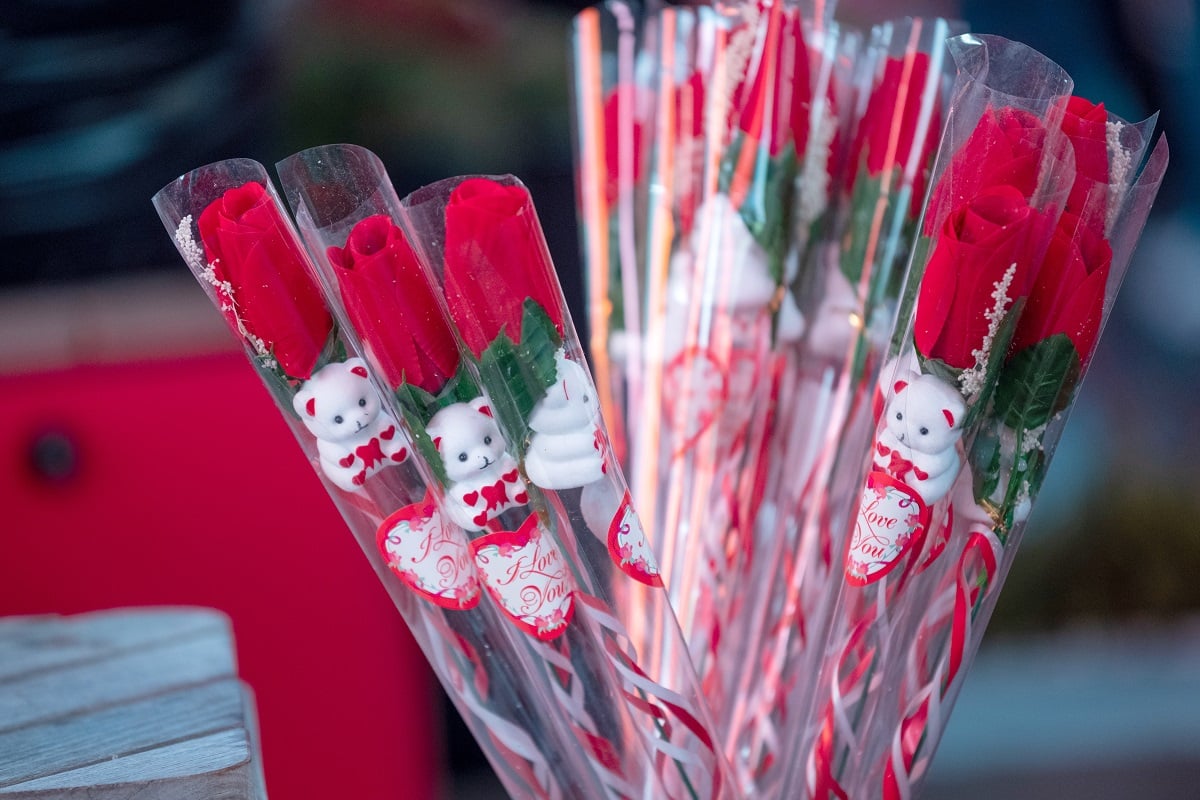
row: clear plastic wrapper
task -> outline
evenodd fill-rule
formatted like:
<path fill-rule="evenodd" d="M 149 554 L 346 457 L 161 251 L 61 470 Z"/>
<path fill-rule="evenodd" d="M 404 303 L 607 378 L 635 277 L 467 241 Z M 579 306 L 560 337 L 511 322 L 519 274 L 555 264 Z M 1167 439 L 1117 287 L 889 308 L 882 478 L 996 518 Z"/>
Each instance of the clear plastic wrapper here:
<path fill-rule="evenodd" d="M 399 201 L 376 157 L 361 148 L 339 144 L 303 152 L 281 163 L 281 175 L 309 245 L 330 254 L 329 266 L 354 243 L 357 229 L 381 216 L 403 226 L 438 302 L 423 313 L 438 318 L 455 336 L 464 369 L 451 394 L 437 396 L 411 391 L 396 392 L 404 416 L 412 424 L 418 448 L 438 467 L 436 477 L 451 507 L 458 507 L 482 583 L 511 623 L 527 634 L 527 646 L 545 666 L 555 692 L 602 782 L 617 795 L 722 796 L 733 788 L 716 751 L 698 689 L 676 674 L 664 685 L 657 665 L 641 660 L 634 643 L 651 634 L 660 642 L 678 635 L 655 565 L 611 451 L 596 399 L 527 191 L 515 179 L 455 178 L 422 189 Z M 493 450 L 476 462 L 476 449 Z"/>
<path fill-rule="evenodd" d="M 552 715 L 547 715 L 549 688 L 516 657 L 517 650 L 496 609 L 483 600 L 482 582 L 468 554 L 466 534 L 446 517 L 438 496 L 429 494 L 408 427 L 394 413 L 383 389 L 328 306 L 315 271 L 260 163 L 237 158 L 198 168 L 169 184 L 154 197 L 154 204 L 185 262 L 229 324 L 350 529 L 505 788 L 515 797 L 600 796 L 590 769 Z"/>
<path fill-rule="evenodd" d="M 803 747 L 808 759 L 792 769 L 788 780 L 814 797 L 851 796 L 878 789 L 859 785 L 880 737 L 900 723 L 893 710 L 918 620 L 935 597 L 939 574 L 954 567 L 945 554 L 948 540 L 977 505 L 961 494 L 975 492 L 981 509 L 994 504 L 999 482 L 1006 486 L 998 520 L 1028 511 L 1030 482 L 1018 489 L 1010 479 L 1048 458 L 1041 437 L 1052 406 L 1065 410 L 1073 395 L 1060 390 L 1079 375 L 1081 360 L 1066 334 L 1038 342 L 1040 309 L 1062 302 L 1053 299 L 1070 242 L 1075 242 L 1075 261 L 1099 258 L 1072 209 L 1072 196 L 1084 173 L 1063 122 L 1070 95 L 1071 79 L 1056 65 L 1025 46 L 995 37 L 963 36 L 949 42 L 960 70 L 936 176 L 914 253 L 889 361 L 882 371 L 876 409 L 878 417 L 845 556 L 844 579 L 838 591 Z M 1071 328 L 1093 346 L 1100 313 L 1096 304 Z M 1098 277 L 1088 282 L 1074 310 L 1097 296 Z M 997 430 L 998 420 L 1020 426 L 1015 437 Z M 938 649 L 922 638 L 920 662 Z"/>

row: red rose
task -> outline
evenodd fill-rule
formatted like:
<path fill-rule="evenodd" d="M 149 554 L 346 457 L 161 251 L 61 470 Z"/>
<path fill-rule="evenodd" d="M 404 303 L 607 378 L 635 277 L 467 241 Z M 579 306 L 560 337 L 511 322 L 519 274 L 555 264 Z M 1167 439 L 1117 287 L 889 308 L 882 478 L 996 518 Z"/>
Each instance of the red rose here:
<path fill-rule="evenodd" d="M 285 374 L 296 379 L 309 379 L 333 327 L 333 319 L 309 270 L 304 252 L 275 203 L 262 184 L 251 182 L 227 191 L 203 210 L 196 224 L 216 281 L 226 285 L 217 287 L 221 308 L 236 330 L 250 338 L 255 349 L 271 353 Z"/>
<path fill-rule="evenodd" d="M 795 151 L 801 155 L 805 152 L 808 143 L 812 94 L 810 62 L 810 55 L 804 39 L 803 28 L 803 20 L 797 11 L 791 15 L 787 34 L 792 40 L 790 83 L 790 103 L 789 122 Z M 832 86 L 828 100 L 832 104 Z"/>
<path fill-rule="evenodd" d="M 1094 349 L 1099 332 L 1112 256 L 1111 246 L 1099 233 L 1070 213 L 1064 213 L 1056 228 L 1018 324 L 1013 341 L 1014 352 L 1060 333 L 1066 334 L 1071 340 L 1085 368 Z"/>
<path fill-rule="evenodd" d="M 906 165 L 910 157 L 918 159 L 913 184 L 910 211 L 912 218 L 918 215 L 923 204 L 931 157 L 937 147 L 941 131 L 940 100 L 935 97 L 935 105 L 920 152 L 913 154 L 912 150 L 922 107 L 922 97 L 929 77 L 930 59 L 928 54 L 918 51 L 911 60 L 892 57 L 886 59 L 882 76 L 869 97 L 866 109 L 859 123 L 849 162 L 849 185 L 853 185 L 865 153 L 867 174 L 876 179 L 884 170 Z M 889 144 L 896 137 L 895 147 L 889 160 Z"/>
<path fill-rule="evenodd" d="M 1103 231 L 1107 212 L 1107 187 L 1109 180 L 1109 169 L 1107 135 L 1107 112 L 1102 104 L 1093 104 L 1084 98 L 1073 96 L 1067 102 L 1062 123 L 1062 131 L 1071 141 L 1074 153 L 1076 173 L 1066 206 L 1066 210 L 1080 217 L 1085 224 L 1099 231 Z"/>
<path fill-rule="evenodd" d="M 1003 309 L 1008 310 L 1015 300 L 1028 294 L 1039 249 L 1048 233 L 1046 216 L 1030 207 L 1023 193 L 1011 185 L 988 188 L 947 217 L 922 276 L 915 315 L 914 336 L 918 350 L 926 357 L 939 359 L 953 367 L 964 369 L 976 365 L 974 351 L 983 347 L 991 325 L 987 315 L 997 307 L 996 289 L 1012 268 Z"/>
<path fill-rule="evenodd" d="M 473 178 L 461 182 L 451 194 L 445 212 L 445 293 L 452 317 L 466 343 L 477 358 L 503 330 L 515 342 L 520 342 L 524 302 L 528 297 L 542 307 L 561 334 L 563 329 L 563 313 L 557 279 L 532 202 L 526 189 L 519 185 L 508 185 L 486 178 Z"/>
<path fill-rule="evenodd" d="M 997 109 L 989 106 L 964 144 L 954 154 L 932 194 L 925 223 L 926 236 L 930 234 L 939 220 L 963 202 L 973 197 L 987 187 L 1005 185 L 1017 188 L 1025 198 L 1031 198 L 1038 185 L 1041 159 L 1047 131 L 1040 119 L 1027 111 L 1007 106 Z"/>
<path fill-rule="evenodd" d="M 643 121 L 638 117 L 637 98 L 638 87 L 626 84 L 616 87 L 605 100 L 603 111 L 606 174 L 606 201 L 610 207 L 616 202 L 621 188 L 620 158 L 623 147 L 627 147 L 632 161 L 629 170 L 629 176 L 633 185 L 641 179 L 644 158 L 641 145 L 644 128 Z M 633 138 L 629 144 L 619 141 L 621 133 L 621 116 L 625 112 L 631 116 L 632 124 L 626 134 Z"/>
<path fill-rule="evenodd" d="M 348 316 L 361 337 L 366 348 L 380 366 L 384 377 L 394 389 L 407 382 L 435 395 L 458 369 L 459 355 L 452 331 L 440 312 L 434 292 L 402 231 L 384 214 L 362 219 L 352 230 L 344 248 L 332 247 L 328 250 Z"/>

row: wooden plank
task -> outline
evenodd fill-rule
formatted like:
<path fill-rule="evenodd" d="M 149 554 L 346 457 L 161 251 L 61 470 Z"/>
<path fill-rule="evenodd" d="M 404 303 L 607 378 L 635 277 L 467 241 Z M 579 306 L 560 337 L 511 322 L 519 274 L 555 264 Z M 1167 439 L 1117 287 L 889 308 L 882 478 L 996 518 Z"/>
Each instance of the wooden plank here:
<path fill-rule="evenodd" d="M 209 636 L 177 641 L 159 642 L 136 652 L 118 654 L 111 659 L 74 665 L 41 673 L 29 674 L 0 685 L 0 732 L 131 700 L 178 687 L 197 684 L 236 675 L 233 658 L 228 646 Z"/>
<path fill-rule="evenodd" d="M 266 798 L 260 774 L 254 763 L 246 758 L 247 742 L 245 731 L 230 730 L 130 755 L 117 761 L 100 762 L 75 770 L 0 789 L 0 796 L 7 800 L 45 800 L 50 797 L 68 800 L 240 800 Z"/>
<path fill-rule="evenodd" d="M 171 800 L 187 798 L 265 798 L 254 724 L 253 701 L 236 674 L 231 627 L 225 616 L 208 609 L 155 609 L 105 612 L 68 617 L 0 618 L 0 798 L 77 798 L 89 800 Z"/>
<path fill-rule="evenodd" d="M 240 683 L 232 678 L 196 687 L 189 687 L 144 699 L 55 721 L 19 728 L 0 735 L 0 787 L 6 786 L 82 767 L 97 761 L 118 759 L 143 750 L 220 731 L 244 728 L 245 710 Z M 239 758 L 246 759 L 250 753 L 244 749 Z"/>
<path fill-rule="evenodd" d="M 107 611 L 72 617 L 42 616 L 0 618 L 0 683 L 35 672 L 95 660 L 164 641 L 207 636 L 231 637 L 231 627 L 227 618 L 218 612 L 207 609 L 181 608 L 165 608 L 137 612 Z"/>

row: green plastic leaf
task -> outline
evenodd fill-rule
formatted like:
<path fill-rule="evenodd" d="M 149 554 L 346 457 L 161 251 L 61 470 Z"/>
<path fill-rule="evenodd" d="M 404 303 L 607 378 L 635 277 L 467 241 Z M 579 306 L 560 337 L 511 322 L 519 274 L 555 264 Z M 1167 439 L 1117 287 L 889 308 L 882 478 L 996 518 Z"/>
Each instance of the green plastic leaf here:
<path fill-rule="evenodd" d="M 995 407 L 997 416 L 1015 430 L 1027 430 L 1044 425 L 1069 399 L 1080 373 L 1081 361 L 1069 337 L 1061 332 L 1029 346 L 1014 355 L 1005 367 L 996 387 Z"/>
<path fill-rule="evenodd" d="M 494 409 L 514 444 L 520 448 L 529 434 L 528 420 L 536 403 L 544 396 L 546 389 L 555 382 L 557 375 L 555 355 L 561 344 L 561 337 L 548 315 L 534 300 L 526 298 L 523 309 L 522 340 L 518 346 L 504 330 L 480 356 L 480 376 L 494 405 Z"/>
<path fill-rule="evenodd" d="M 882 191 L 882 180 L 869 175 L 864 166 L 860 166 L 859 177 L 856 181 L 851 198 L 851 209 L 846 231 L 842 240 L 840 269 L 852 285 L 857 285 L 862 278 L 876 210 Z"/>
<path fill-rule="evenodd" d="M 999 485 L 1001 461 L 1001 446 L 999 437 L 995 430 L 989 429 L 981 432 L 974 440 L 968 459 L 972 470 L 974 496 L 978 502 L 993 497 Z"/>
<path fill-rule="evenodd" d="M 895 356 L 901 351 L 904 341 L 904 336 L 908 327 L 906 323 L 912 319 L 932 240 L 931 238 L 922 236 L 914 244 L 911 258 L 912 268 L 908 275 L 901 295 L 896 319 L 898 320 L 889 349 L 889 356 Z"/>
<path fill-rule="evenodd" d="M 480 396 L 481 392 L 466 364 L 461 362 L 456 373 L 435 396 L 418 386 L 404 383 L 394 391 L 404 421 L 413 435 L 415 444 L 420 454 L 432 467 L 438 479 L 444 486 L 446 479 L 441 457 L 427 433 L 427 425 L 437 411 L 454 403 L 470 401 Z"/>

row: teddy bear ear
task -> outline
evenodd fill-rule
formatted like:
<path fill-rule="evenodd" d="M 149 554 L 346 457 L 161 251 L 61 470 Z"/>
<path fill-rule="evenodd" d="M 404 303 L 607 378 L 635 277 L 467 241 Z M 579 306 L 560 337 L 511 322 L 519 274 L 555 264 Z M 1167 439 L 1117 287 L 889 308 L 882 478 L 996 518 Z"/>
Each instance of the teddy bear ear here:
<path fill-rule="evenodd" d="M 307 401 L 305 405 L 305 411 L 309 416 L 314 417 L 316 416 L 315 405 L 315 397 L 310 397 Z"/>
<path fill-rule="evenodd" d="M 902 391 L 908 386 L 908 382 L 904 380 L 899 380 L 894 383 L 893 390 L 895 393 L 899 393 Z"/>
<path fill-rule="evenodd" d="M 308 416 L 314 416 L 314 410 L 315 398 L 309 386 L 304 384 L 293 398 L 292 403 L 294 411 L 299 415 L 308 414 Z"/>
<path fill-rule="evenodd" d="M 442 452 L 441 451 L 442 436 L 436 436 L 432 440 L 435 448 L 438 452 Z"/>
<path fill-rule="evenodd" d="M 368 378 L 368 373 L 366 368 L 362 366 L 355 366 L 350 369 L 351 373 L 364 379 Z"/>
<path fill-rule="evenodd" d="M 942 412 L 947 421 L 949 427 L 952 429 L 955 427 L 955 418 L 953 413 L 951 410 L 943 408 Z"/>
<path fill-rule="evenodd" d="M 493 416 L 490 408 L 485 397 L 481 396 L 473 399 L 469 402 L 470 407 L 489 418 Z"/>

